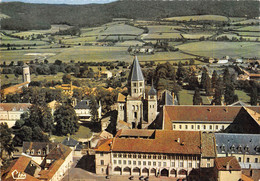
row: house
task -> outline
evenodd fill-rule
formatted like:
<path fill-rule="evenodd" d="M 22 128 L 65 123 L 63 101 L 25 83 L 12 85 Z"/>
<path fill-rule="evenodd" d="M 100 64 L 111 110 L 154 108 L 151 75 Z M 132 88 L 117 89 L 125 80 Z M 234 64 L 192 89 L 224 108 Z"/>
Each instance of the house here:
<path fill-rule="evenodd" d="M 222 131 L 236 133 L 249 133 L 260 134 L 260 127 L 259 123 L 260 111 L 260 106 L 250 106 L 248 107 L 238 106 L 192 106 L 180 105 L 182 106 L 164 106 L 159 120 L 158 118 L 154 123 L 158 128 L 165 130 L 174 130 L 197 131 L 211 132 Z"/>
<path fill-rule="evenodd" d="M 216 147 L 215 138 L 213 133 L 202 133 L 201 136 L 201 148 L 202 152 L 201 157 L 201 168 L 209 168 L 214 167 L 214 160 L 216 157 Z"/>
<path fill-rule="evenodd" d="M 87 100 L 81 100 L 74 108 L 75 111 L 77 116 L 79 117 L 80 121 L 91 121 L 92 114 L 91 113 L 91 104 L 92 104 L 90 100 L 89 99 Z M 99 105 L 96 105 L 97 113 L 98 111 L 98 119 L 102 118 L 101 117 L 101 103 L 99 103 Z"/>
<path fill-rule="evenodd" d="M 228 59 L 224 59 L 222 60 L 218 60 L 218 62 L 216 63 L 221 64 L 227 64 L 228 63 Z"/>
<path fill-rule="evenodd" d="M 154 130 L 148 130 L 129 129 L 125 130 L 119 130 L 114 138 L 110 139 L 101 140 L 98 144 L 95 150 L 95 154 L 96 174 L 105 175 L 130 175 L 155 176 L 178 177 L 184 178 L 195 168 L 199 168 L 201 163 L 201 137 L 200 132 L 190 131 Z"/>
<path fill-rule="evenodd" d="M 23 154 L 28 157 L 33 161 L 40 165 L 42 169 L 39 171 L 38 175 L 35 175 L 35 179 L 47 181 L 46 180 L 54 181 L 62 179 L 66 172 L 70 167 L 73 161 L 73 153 L 71 149 L 67 146 L 64 145 L 60 143 L 38 142 L 24 142 L 23 145 Z"/>
<path fill-rule="evenodd" d="M 31 106 L 31 104 L 29 103 L 0 103 L 0 123 L 7 123 L 8 127 L 12 127 L 14 126 L 16 121 L 19 120 L 20 120 L 21 114 L 22 114 L 27 111 L 28 111 Z"/>
<path fill-rule="evenodd" d="M 70 137 L 65 138 L 62 142 L 63 145 L 70 147 L 70 148 L 73 152 L 73 156 L 82 156 L 82 150 L 84 146 L 83 146 L 82 142 L 80 142 L 74 139 L 69 136 Z"/>
<path fill-rule="evenodd" d="M 242 175 L 241 168 L 238 162 L 234 156 L 230 156 L 232 157 L 226 157 L 216 158 L 215 161 L 215 165 L 214 169 L 215 173 L 215 180 L 218 181 L 227 181 L 225 180 L 233 181 L 237 181 L 241 180 Z"/>
<path fill-rule="evenodd" d="M 105 78 L 108 79 L 112 77 L 112 72 L 108 71 L 102 71 L 101 74 L 101 78 Z"/>

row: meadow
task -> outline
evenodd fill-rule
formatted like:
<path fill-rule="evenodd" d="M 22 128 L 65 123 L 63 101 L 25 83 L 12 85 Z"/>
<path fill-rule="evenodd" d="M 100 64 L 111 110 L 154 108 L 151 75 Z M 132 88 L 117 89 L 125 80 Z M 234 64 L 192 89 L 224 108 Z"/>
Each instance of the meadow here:
<path fill-rule="evenodd" d="M 185 52 L 208 57 L 221 58 L 228 55 L 229 56 L 234 58 L 249 57 L 259 57 L 260 55 L 259 49 L 260 47 L 260 43 L 254 42 L 224 42 L 206 41 L 203 41 L 199 42 L 195 42 L 187 43 L 177 46 L 176 47 Z"/>
<path fill-rule="evenodd" d="M 197 40 L 203 37 L 206 38 L 213 36 L 213 34 L 199 33 L 194 33 L 192 34 L 180 34 L 186 39 Z"/>
<path fill-rule="evenodd" d="M 243 31 L 253 31 L 260 32 L 260 27 L 258 26 L 245 26 L 247 27 L 242 27 L 236 30 Z"/>
<path fill-rule="evenodd" d="M 153 33 L 149 34 L 151 33 L 147 34 L 144 34 L 141 36 L 143 40 L 150 40 L 165 39 L 174 39 L 181 38 L 181 37 L 180 33 L 157 33 L 151 34 Z"/>
<path fill-rule="evenodd" d="M 173 21 L 191 21 L 189 20 L 196 21 L 228 21 L 228 18 L 224 16 L 214 15 L 195 15 L 193 16 L 187 16 L 173 17 L 165 18 L 162 20 Z"/>
<path fill-rule="evenodd" d="M 184 27 L 182 26 L 170 26 L 158 25 L 154 25 L 152 26 L 147 26 L 148 29 L 150 34 L 155 33 L 178 33 L 179 31 L 175 29 L 181 29 Z"/>
<path fill-rule="evenodd" d="M 7 45 L 8 44 L 16 46 L 26 46 L 41 45 L 45 45 L 49 43 L 43 41 L 37 40 L 24 40 L 16 38 L 11 37 L 1 34 L 0 39 L 1 44 L 3 45 L 3 44 Z"/>

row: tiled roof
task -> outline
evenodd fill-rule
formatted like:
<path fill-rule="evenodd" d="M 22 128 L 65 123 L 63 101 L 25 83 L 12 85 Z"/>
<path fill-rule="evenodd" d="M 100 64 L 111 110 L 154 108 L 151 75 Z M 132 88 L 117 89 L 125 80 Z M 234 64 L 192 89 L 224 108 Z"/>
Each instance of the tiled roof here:
<path fill-rule="evenodd" d="M 202 133 L 201 142 L 202 140 L 202 157 L 215 157 L 216 155 L 215 142 L 215 138 L 213 133 Z"/>
<path fill-rule="evenodd" d="M 46 159 L 55 159 L 57 160 L 61 158 L 64 160 L 65 160 L 68 155 L 69 155 L 72 150 L 69 147 L 59 143 L 58 145 L 57 143 L 57 146 L 53 148 L 47 156 Z"/>
<path fill-rule="evenodd" d="M 259 112 L 257 112 L 249 108 L 244 107 L 244 108 L 255 121 L 260 125 L 260 116 Z"/>
<path fill-rule="evenodd" d="M 238 101 L 234 103 L 228 106 L 250 106 L 250 105 L 245 103 L 241 101 Z"/>
<path fill-rule="evenodd" d="M 246 134 L 228 133 L 215 133 L 215 135 L 217 151 L 218 154 L 225 153 L 231 153 L 246 154 L 255 155 L 260 154 L 260 135 L 258 134 Z"/>
<path fill-rule="evenodd" d="M 100 140 L 97 145 L 95 151 L 108 152 L 110 151 L 110 144 L 111 144 L 113 139 L 102 139 L 104 140 Z"/>
<path fill-rule="evenodd" d="M 3 180 L 8 180 L 13 181 L 17 179 L 13 179 L 12 174 L 13 171 L 17 170 L 19 172 L 25 173 L 26 175 L 26 179 L 22 179 L 26 181 L 30 181 L 39 180 L 35 178 L 28 174 L 24 172 L 26 169 L 28 165 L 32 161 L 31 158 L 24 156 L 22 156 L 20 157 L 11 164 L 5 171 L 2 176 L 3 176 Z"/>
<path fill-rule="evenodd" d="M 133 61 L 132 67 L 129 75 L 131 76 L 130 79 L 132 81 L 143 81 L 144 79 L 143 75 L 139 62 L 137 58 L 137 57 L 136 55 Z"/>
<path fill-rule="evenodd" d="M 121 129 L 123 130 L 119 130 L 116 135 L 116 137 L 150 137 L 154 134 L 154 130 L 149 130 L 133 129 L 134 130 L 126 129 Z"/>
<path fill-rule="evenodd" d="M 239 112 L 243 107 L 239 106 L 164 106 L 164 129 L 172 129 L 172 122 L 221 122 L 225 122 L 229 123 L 233 122 Z M 251 105 L 250 110 L 257 112 L 255 113 L 260 113 L 260 107 L 258 106 L 252 106 Z"/>
<path fill-rule="evenodd" d="M 0 103 L 0 111 L 27 111 L 31 105 L 30 103 Z"/>
<path fill-rule="evenodd" d="M 253 179 L 243 174 L 241 176 L 242 181 L 255 181 Z"/>
<path fill-rule="evenodd" d="M 57 160 L 56 160 L 53 162 L 48 170 L 41 170 L 39 173 L 40 177 L 39 178 L 40 180 L 45 179 L 49 180 L 50 179 L 54 176 L 57 171 L 63 163 L 64 161 L 63 159 L 59 159 Z"/>
<path fill-rule="evenodd" d="M 21 91 L 21 88 L 28 85 L 30 83 L 28 82 L 22 82 L 24 83 L 17 84 L 13 86 L 6 88 L 2 90 L 3 95 L 17 93 L 15 92 Z"/>
<path fill-rule="evenodd" d="M 119 93 L 118 94 L 117 102 L 125 102 L 125 98 L 126 98 L 123 94 Z"/>
<path fill-rule="evenodd" d="M 232 156 L 230 157 L 223 157 L 215 158 L 215 167 L 216 167 L 218 171 L 240 171 L 241 169 L 241 168 L 236 158 L 237 157 Z"/>
<path fill-rule="evenodd" d="M 200 145 L 201 147 L 201 141 L 200 132 L 186 131 L 174 131 L 156 130 L 154 138 L 145 139 L 141 138 L 123 138 L 117 137 L 113 138 L 112 147 L 111 146 L 112 151 L 117 152 L 129 152 L 150 153 L 164 153 L 187 154 L 200 154 L 201 152 Z M 111 139 L 100 144 L 95 151 L 109 151 L 109 147 L 108 144 L 112 141 Z M 128 130 L 129 132 L 134 131 L 134 132 L 137 130 Z M 149 131 L 151 130 L 146 130 Z"/>
<path fill-rule="evenodd" d="M 32 150 L 33 148 L 34 152 L 34 155 L 38 155 L 37 151 L 39 150 L 43 150 L 44 148 L 46 151 L 46 155 L 47 153 L 47 147 L 49 150 L 50 151 L 57 146 L 58 143 L 42 142 L 23 142 L 23 153 L 26 153 L 28 149 L 29 150 Z"/>
<path fill-rule="evenodd" d="M 69 137 L 65 138 L 62 142 L 62 144 L 67 146 L 72 147 L 76 146 L 78 143 L 78 141 L 73 139 L 74 138 Z"/>

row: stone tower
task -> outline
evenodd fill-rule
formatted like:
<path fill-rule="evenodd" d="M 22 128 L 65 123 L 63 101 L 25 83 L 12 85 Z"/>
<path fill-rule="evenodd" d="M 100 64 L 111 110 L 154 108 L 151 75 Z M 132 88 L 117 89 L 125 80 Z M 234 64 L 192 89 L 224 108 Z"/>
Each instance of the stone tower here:
<path fill-rule="evenodd" d="M 144 97 L 145 91 L 144 79 L 141 68 L 139 62 L 137 58 L 137 56 L 135 56 L 133 62 L 131 70 L 129 76 L 128 80 L 130 85 L 130 92 L 131 97 Z"/>
<path fill-rule="evenodd" d="M 141 128 L 142 123 L 143 119 L 143 102 L 145 95 L 145 90 L 144 79 L 140 65 L 136 56 L 135 55 L 131 69 L 128 80 L 129 88 L 129 95 L 127 96 L 126 107 L 126 115 L 127 123 L 130 123 L 132 128 Z"/>
<path fill-rule="evenodd" d="M 30 76 L 30 72 L 29 67 L 27 64 L 24 64 L 23 69 L 23 82 L 31 82 Z"/>
<path fill-rule="evenodd" d="M 153 122 L 156 118 L 157 114 L 157 93 L 153 86 L 152 84 L 152 86 L 148 93 L 147 108 L 147 112 L 148 118 L 147 116 L 148 121 L 147 119 L 148 123 L 149 123 Z"/>

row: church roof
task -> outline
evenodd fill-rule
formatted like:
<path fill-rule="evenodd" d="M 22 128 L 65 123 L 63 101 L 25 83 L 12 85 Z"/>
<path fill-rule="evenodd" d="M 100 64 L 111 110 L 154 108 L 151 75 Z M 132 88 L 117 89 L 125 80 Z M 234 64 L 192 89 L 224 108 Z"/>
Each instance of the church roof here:
<path fill-rule="evenodd" d="M 152 86 L 148 93 L 148 95 L 156 95 L 157 92 L 153 86 Z"/>
<path fill-rule="evenodd" d="M 139 62 L 137 58 L 137 56 L 134 57 L 136 58 L 134 58 L 130 74 L 131 77 L 130 78 L 131 81 L 143 81 L 144 79 L 143 75 Z"/>

